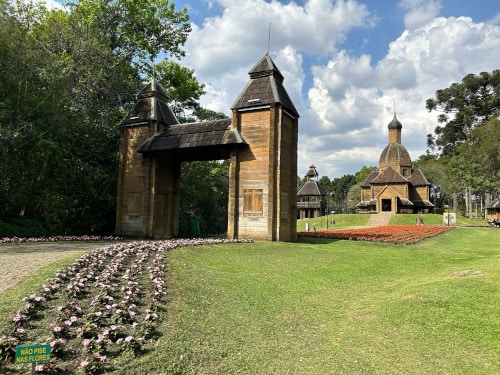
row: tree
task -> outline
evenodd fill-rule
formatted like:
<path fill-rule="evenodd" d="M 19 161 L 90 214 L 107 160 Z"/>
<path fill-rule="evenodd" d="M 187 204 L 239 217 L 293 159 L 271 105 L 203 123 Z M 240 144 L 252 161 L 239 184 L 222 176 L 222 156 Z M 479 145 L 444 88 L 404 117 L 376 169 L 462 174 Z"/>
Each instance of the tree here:
<path fill-rule="evenodd" d="M 186 41 L 191 28 L 186 7 L 176 12 L 174 3 L 167 0 L 77 0 L 66 4 L 72 9 L 72 13 L 78 13 L 83 24 L 90 29 L 97 29 L 103 36 L 109 40 L 109 47 L 120 56 L 133 64 L 143 73 L 151 73 L 152 61 L 161 53 L 178 58 L 182 57 L 185 53 L 181 48 Z"/>
<path fill-rule="evenodd" d="M 200 232 L 204 235 L 218 235 L 226 232 L 228 220 L 228 209 L 229 161 L 201 161 L 197 162 L 183 163 L 181 175 L 181 208 L 180 227 L 179 231 L 181 236 L 189 236 L 189 219 L 193 219 L 199 220 L 200 228 Z"/>
<path fill-rule="evenodd" d="M 421 169 L 424 175 L 431 185 L 430 190 L 430 198 L 435 207 L 442 207 L 445 202 L 449 202 L 453 194 L 457 194 L 459 192 L 456 186 L 456 182 L 452 177 L 453 175 L 449 173 L 447 166 L 443 159 L 439 159 L 436 155 L 430 154 L 421 155 L 420 158 L 413 162 L 413 167 Z"/>
<path fill-rule="evenodd" d="M 199 107 L 193 113 L 197 120 L 200 121 L 206 121 L 222 119 L 227 118 L 228 116 L 221 112 L 217 112 L 207 109 Z"/>
<path fill-rule="evenodd" d="M 500 194 L 500 111 L 497 115 L 492 116 L 485 124 L 470 131 L 468 141 L 459 146 L 459 152 L 462 156 L 461 163 L 470 173 L 468 177 L 470 185 L 475 187 L 473 193 L 482 194 L 496 195 Z"/>
<path fill-rule="evenodd" d="M 496 164 L 494 155 L 484 156 L 488 152 L 494 152 L 500 141 L 498 137 L 485 137 L 487 133 L 495 132 L 499 125 L 496 121 L 500 104 L 500 70 L 495 70 L 491 73 L 483 72 L 478 75 L 469 74 L 464 77 L 461 83 L 454 83 L 448 88 L 436 91 L 436 98 L 426 100 L 426 107 L 429 111 L 436 110 L 443 112 L 438 116 L 438 125 L 435 130 L 435 135 L 427 134 L 428 154 L 432 153 L 440 159 L 450 177 L 447 184 L 447 189 L 452 191 L 452 195 L 454 210 L 458 207 L 459 197 L 463 196 L 467 215 L 472 213 L 472 198 L 476 195 L 489 194 L 496 189 L 493 181 L 496 177 L 493 169 Z M 482 143 L 488 144 L 483 148 Z"/>
<path fill-rule="evenodd" d="M 435 143 L 444 156 L 451 156 L 457 153 L 456 147 L 467 139 L 467 134 L 470 130 L 483 124 L 500 108 L 500 70 L 495 70 L 491 73 L 483 72 L 478 75 L 468 74 L 463 78 L 461 83 L 453 83 L 449 88 L 437 90 L 435 98 L 427 99 L 426 104 L 426 108 L 430 111 L 436 110 L 442 112 L 438 117 L 438 125 L 435 130 L 436 136 L 434 141 L 432 135 L 428 135 L 428 142 Z"/>
<path fill-rule="evenodd" d="M 169 104 L 172 110 L 181 123 L 188 119 L 186 111 L 192 112 L 201 110 L 198 102 L 201 96 L 205 93 L 204 88 L 204 84 L 199 83 L 196 78 L 193 70 L 182 66 L 176 62 L 165 59 L 156 64 L 155 75 L 161 85 L 165 90 L 170 100 Z"/>
<path fill-rule="evenodd" d="M 51 223 L 58 233 L 111 232 L 114 226 L 119 130 L 119 123 L 142 84 L 140 73 L 150 68 L 145 62 L 160 51 L 176 56 L 182 56 L 181 48 L 190 29 L 186 9 L 176 13 L 172 3 L 158 0 L 152 1 L 75 1 L 70 4 L 70 11 L 48 10 L 36 3 L 26 2 L 7 3 L 0 0 L 0 175 L 0 219 L 24 216 Z"/>
<path fill-rule="evenodd" d="M 349 192 L 352 186 L 356 185 L 356 176 L 348 174 L 339 178 L 335 178 L 332 180 L 332 184 L 334 196 L 333 198 L 335 203 L 336 210 L 340 212 L 347 212 L 349 207 Z"/>
<path fill-rule="evenodd" d="M 356 182 L 359 186 L 360 185 L 363 183 L 370 173 L 377 170 L 377 167 L 373 166 L 363 166 L 359 171 L 355 173 Z"/>

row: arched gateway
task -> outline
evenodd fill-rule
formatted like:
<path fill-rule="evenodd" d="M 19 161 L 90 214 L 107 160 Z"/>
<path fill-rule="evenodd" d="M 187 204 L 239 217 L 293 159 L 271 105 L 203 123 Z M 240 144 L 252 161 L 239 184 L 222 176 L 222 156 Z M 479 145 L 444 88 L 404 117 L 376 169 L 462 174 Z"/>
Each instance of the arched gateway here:
<path fill-rule="evenodd" d="M 116 224 L 117 235 L 163 239 L 177 236 L 179 227 L 180 190 L 179 186 L 181 162 L 185 161 L 229 159 L 228 238 L 235 239 L 249 238 L 276 241 L 296 241 L 296 195 L 298 121 L 299 115 L 283 85 L 283 76 L 267 53 L 249 72 L 250 80 L 232 106 L 232 118 L 228 119 L 187 124 L 179 124 L 167 104 L 168 99 L 164 91 L 153 78 L 138 95 L 135 105 L 122 122 Z"/>

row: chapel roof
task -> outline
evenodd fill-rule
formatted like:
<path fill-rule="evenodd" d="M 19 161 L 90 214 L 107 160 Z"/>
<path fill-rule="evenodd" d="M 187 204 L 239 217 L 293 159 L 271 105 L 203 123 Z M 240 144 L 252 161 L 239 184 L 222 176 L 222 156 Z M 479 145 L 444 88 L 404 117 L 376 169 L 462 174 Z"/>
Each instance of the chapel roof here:
<path fill-rule="evenodd" d="M 410 177 L 410 182 L 415 186 L 423 186 L 430 185 L 423 173 L 420 169 L 415 169 L 417 170 L 413 170 Z"/>
<path fill-rule="evenodd" d="M 237 109 L 242 110 L 274 105 L 278 103 L 293 116 L 300 117 L 295 107 L 283 85 L 283 76 L 267 52 L 266 55 L 249 71 L 250 80 L 244 89 L 234 103 L 231 109 Z"/>
<path fill-rule="evenodd" d="M 367 177 L 362 184 L 361 187 L 370 187 L 371 182 L 379 175 L 379 173 L 376 169 L 376 171 L 372 171 Z"/>
<path fill-rule="evenodd" d="M 380 156 L 379 163 L 379 169 L 381 170 L 389 166 L 402 166 L 411 167 L 411 159 L 409 153 L 403 145 L 399 143 L 391 142 L 385 147 Z"/>
<path fill-rule="evenodd" d="M 408 183 L 410 182 L 406 179 L 399 173 L 393 168 L 389 166 L 384 170 L 375 178 L 370 182 L 373 184 L 377 184 L 398 183 Z"/>

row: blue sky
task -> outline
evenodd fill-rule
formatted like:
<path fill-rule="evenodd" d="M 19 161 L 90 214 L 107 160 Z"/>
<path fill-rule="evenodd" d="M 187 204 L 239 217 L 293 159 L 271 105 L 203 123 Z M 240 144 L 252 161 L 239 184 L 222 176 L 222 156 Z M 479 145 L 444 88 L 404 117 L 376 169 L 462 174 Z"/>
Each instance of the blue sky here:
<path fill-rule="evenodd" d="M 185 46 L 186 55 L 180 63 L 194 69 L 199 81 L 206 84 L 207 94 L 200 99 L 203 106 L 229 115 L 231 106 L 249 79 L 248 71 L 267 52 L 269 24 L 271 23 L 270 54 L 285 78 L 284 84 L 301 116 L 299 120 L 298 175 L 304 177 L 309 165 L 314 164 L 320 174 L 333 178 L 356 173 L 363 166 L 377 166 L 380 154 L 387 143 L 387 124 L 392 120 L 395 102 L 397 117 L 403 125 L 402 142 L 414 160 L 426 152 L 426 137 L 437 125 L 437 112 L 427 113 L 425 100 L 433 97 L 436 91 L 462 79 L 467 74 L 500 69 L 500 0 L 306 0 L 286 1 L 246 0 L 175 0 L 176 9 L 186 7 L 191 18 L 193 30 Z"/>

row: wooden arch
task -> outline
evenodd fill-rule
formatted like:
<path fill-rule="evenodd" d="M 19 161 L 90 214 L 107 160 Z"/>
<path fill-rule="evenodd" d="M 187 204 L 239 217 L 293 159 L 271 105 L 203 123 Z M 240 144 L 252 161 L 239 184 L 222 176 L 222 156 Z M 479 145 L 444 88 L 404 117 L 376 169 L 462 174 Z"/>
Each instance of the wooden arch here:
<path fill-rule="evenodd" d="M 276 241 L 296 241 L 296 197 L 298 114 L 283 85 L 283 77 L 267 53 L 250 71 L 250 80 L 232 106 L 232 115 L 230 119 L 186 124 L 179 124 L 168 105 L 168 97 L 158 83 L 153 79 L 139 92 L 135 105 L 121 123 L 120 165 L 118 187 L 116 229 L 117 235 L 160 239 L 177 237 L 179 229 L 179 216 L 180 198 L 179 187 L 181 163 L 185 161 L 230 159 L 228 217 L 228 238 L 235 239 L 249 238 Z"/>

